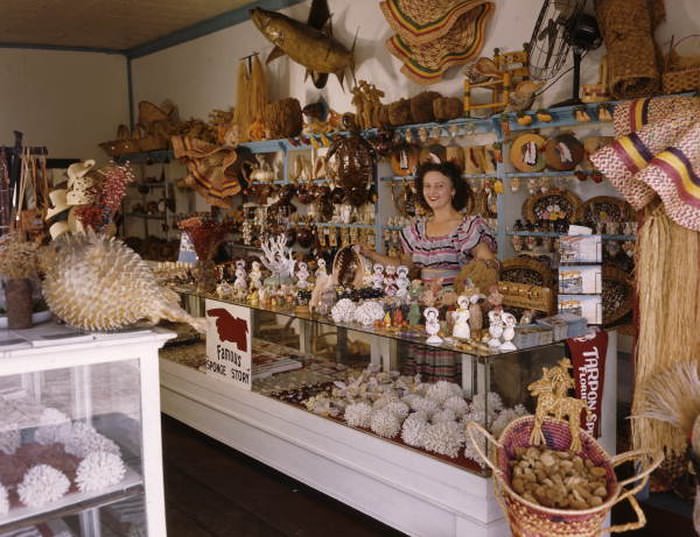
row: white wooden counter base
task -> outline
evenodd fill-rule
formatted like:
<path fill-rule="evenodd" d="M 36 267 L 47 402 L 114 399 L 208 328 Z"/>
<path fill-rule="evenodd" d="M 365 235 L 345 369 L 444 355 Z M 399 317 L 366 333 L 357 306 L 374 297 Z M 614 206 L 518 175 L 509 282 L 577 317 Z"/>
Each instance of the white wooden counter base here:
<path fill-rule="evenodd" d="M 425 537 L 493 537 L 510 535 L 507 524 L 493 494 L 491 481 L 454 466 L 293 407 L 265 396 L 235 388 L 197 370 L 160 358 L 161 402 L 163 412 L 212 437 L 358 510 L 410 535 Z"/>

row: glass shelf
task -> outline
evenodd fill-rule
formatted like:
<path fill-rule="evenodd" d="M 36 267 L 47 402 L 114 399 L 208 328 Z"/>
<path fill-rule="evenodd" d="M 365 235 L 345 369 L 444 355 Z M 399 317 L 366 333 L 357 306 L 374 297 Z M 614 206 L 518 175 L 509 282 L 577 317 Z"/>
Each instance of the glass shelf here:
<path fill-rule="evenodd" d="M 492 174 L 462 174 L 461 177 L 465 179 L 498 179 L 498 173 L 494 173 Z M 414 180 L 416 175 L 407 175 L 405 176 L 385 176 L 380 178 L 381 181 L 392 182 L 408 180 Z"/>
<path fill-rule="evenodd" d="M 346 223 L 324 222 L 316 222 L 312 224 L 317 227 L 329 227 L 352 228 L 357 228 L 374 229 L 376 225 L 372 224 L 352 223 Z"/>
<path fill-rule="evenodd" d="M 552 237 L 556 238 L 569 235 L 565 233 L 537 231 L 510 231 L 506 233 L 509 236 L 524 236 L 547 237 Z M 602 234 L 601 236 L 603 240 L 632 241 L 636 240 L 636 237 L 632 235 L 622 235 L 618 234 L 614 235 Z"/>
<path fill-rule="evenodd" d="M 220 298 L 215 295 L 207 295 L 199 293 L 188 287 L 182 286 L 173 286 L 172 289 L 178 293 L 196 298 L 206 298 L 249 308 L 253 311 L 278 314 L 289 318 L 312 322 L 331 327 L 349 330 L 370 335 L 419 345 L 431 350 L 440 350 L 456 352 L 474 357 L 484 362 L 490 362 L 495 359 L 516 357 L 521 352 L 548 348 L 564 342 L 558 342 L 522 348 L 514 351 L 484 350 L 468 346 L 450 337 L 444 337 L 442 344 L 434 345 L 425 344 L 427 334 L 420 328 L 407 327 L 400 329 L 387 329 L 383 327 L 372 326 L 365 326 L 358 323 L 337 323 L 329 316 L 324 316 L 310 313 L 306 310 L 302 311 L 292 307 L 288 308 L 276 308 L 257 306 L 228 298 Z"/>
<path fill-rule="evenodd" d="M 547 170 L 549 171 L 537 172 L 505 172 L 504 175 L 506 177 L 519 177 L 517 178 L 526 177 L 574 177 L 577 173 L 581 173 L 587 176 L 594 174 L 592 171 L 584 170 L 561 171 L 557 171 Z"/>

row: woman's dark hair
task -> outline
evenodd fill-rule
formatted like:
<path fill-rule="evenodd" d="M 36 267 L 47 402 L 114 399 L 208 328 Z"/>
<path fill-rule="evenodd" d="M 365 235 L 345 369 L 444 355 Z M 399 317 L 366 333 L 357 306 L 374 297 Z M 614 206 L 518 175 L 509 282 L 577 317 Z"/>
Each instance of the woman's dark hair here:
<path fill-rule="evenodd" d="M 415 183 L 418 200 L 424 208 L 429 209 L 429 207 L 423 193 L 424 179 L 425 175 L 429 172 L 437 172 L 450 179 L 452 186 L 455 190 L 455 194 L 452 200 L 452 205 L 455 210 L 460 211 L 465 208 L 472 196 L 471 189 L 462 177 L 460 169 L 451 162 L 447 161 L 438 163 L 434 162 L 425 162 L 419 165 L 416 171 L 416 176 Z"/>

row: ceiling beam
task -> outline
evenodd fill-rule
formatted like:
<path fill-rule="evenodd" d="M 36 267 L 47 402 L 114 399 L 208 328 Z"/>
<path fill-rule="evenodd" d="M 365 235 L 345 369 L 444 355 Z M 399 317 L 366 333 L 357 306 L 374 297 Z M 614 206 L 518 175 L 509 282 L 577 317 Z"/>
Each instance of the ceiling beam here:
<path fill-rule="evenodd" d="M 66 46 L 60 45 L 36 44 L 26 43 L 8 43 L 0 42 L 0 48 L 19 49 L 50 50 L 56 51 L 79 52 L 114 54 L 118 54 L 122 55 L 126 52 L 122 50 L 94 47 Z"/>
<path fill-rule="evenodd" d="M 270 10 L 279 10 L 299 3 L 306 0 L 258 0 L 247 5 L 200 22 L 186 28 L 179 30 L 147 43 L 122 51 L 130 59 L 139 58 L 159 51 L 244 22 L 250 18 L 249 10 L 254 7 L 259 7 Z"/>

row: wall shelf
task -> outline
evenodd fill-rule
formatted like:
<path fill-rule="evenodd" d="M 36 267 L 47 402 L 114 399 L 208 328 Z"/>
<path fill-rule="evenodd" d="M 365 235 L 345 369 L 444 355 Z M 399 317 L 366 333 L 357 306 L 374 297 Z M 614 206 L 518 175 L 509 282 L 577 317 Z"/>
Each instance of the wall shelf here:
<path fill-rule="evenodd" d="M 511 231 L 506 233 L 509 236 L 519 236 L 550 237 L 556 238 L 569 235 L 565 233 L 536 231 Z M 636 240 L 636 237 L 632 235 L 623 235 L 617 234 L 615 235 L 603 234 L 599 236 L 604 240 L 629 241 Z"/>

